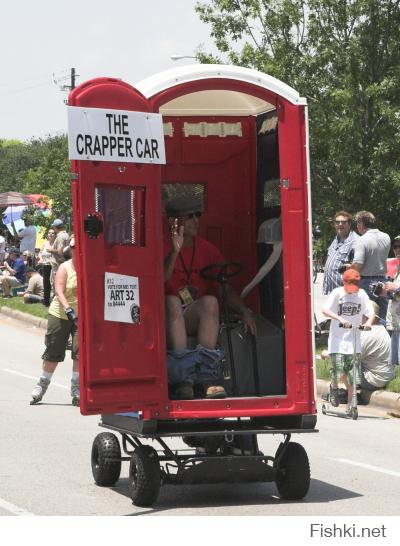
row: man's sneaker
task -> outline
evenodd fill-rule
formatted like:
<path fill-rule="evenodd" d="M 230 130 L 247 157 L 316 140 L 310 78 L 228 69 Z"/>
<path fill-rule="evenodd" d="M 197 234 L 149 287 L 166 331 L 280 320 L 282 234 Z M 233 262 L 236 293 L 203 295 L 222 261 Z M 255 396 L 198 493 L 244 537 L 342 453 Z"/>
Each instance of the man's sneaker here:
<path fill-rule="evenodd" d="M 225 389 L 222 386 L 213 384 L 213 382 L 203 382 L 195 385 L 194 388 L 194 394 L 196 398 L 217 399 L 226 398 L 227 396 Z"/>
<path fill-rule="evenodd" d="M 32 392 L 32 399 L 29 405 L 33 405 L 39 403 L 42 399 L 47 390 L 48 386 L 49 386 L 50 382 L 49 380 L 41 377 L 38 383 Z"/>
<path fill-rule="evenodd" d="M 332 386 L 330 386 L 330 390 L 329 395 L 330 402 L 333 407 L 338 407 L 339 405 L 339 397 L 338 388 L 332 388 Z"/>
<path fill-rule="evenodd" d="M 72 405 L 75 406 L 79 406 L 80 404 L 80 393 L 79 380 L 77 381 L 71 380 L 71 389 Z"/>

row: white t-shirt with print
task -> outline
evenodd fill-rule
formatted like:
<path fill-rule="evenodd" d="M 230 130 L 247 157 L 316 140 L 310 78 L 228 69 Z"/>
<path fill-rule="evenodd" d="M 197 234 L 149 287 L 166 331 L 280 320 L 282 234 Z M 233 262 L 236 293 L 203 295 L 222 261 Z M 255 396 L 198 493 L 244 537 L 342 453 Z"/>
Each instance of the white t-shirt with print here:
<path fill-rule="evenodd" d="M 356 345 L 355 352 L 361 353 L 360 332 L 358 328 L 363 322 L 363 316 L 372 317 L 374 313 L 371 301 L 365 291 L 361 288 L 355 293 L 347 294 L 342 286 L 334 289 L 328 297 L 325 307 L 341 317 L 343 320 L 352 324 L 352 329 L 339 327 L 339 321 L 331 318 L 330 331 L 328 342 L 328 353 L 353 354 L 354 350 L 353 344 L 354 332 Z"/>

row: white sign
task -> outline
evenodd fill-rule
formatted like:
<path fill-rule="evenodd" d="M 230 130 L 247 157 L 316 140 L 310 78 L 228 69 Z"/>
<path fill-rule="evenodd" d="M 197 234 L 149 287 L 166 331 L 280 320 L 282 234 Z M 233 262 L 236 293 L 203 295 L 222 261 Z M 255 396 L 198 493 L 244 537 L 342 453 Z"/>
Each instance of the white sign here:
<path fill-rule="evenodd" d="M 165 164 L 165 152 L 163 127 L 161 114 L 108 109 L 76 107 L 70 106 L 68 110 L 68 132 L 69 160 L 85 160 L 142 163 Z"/>
<path fill-rule="evenodd" d="M 105 296 L 104 301 L 104 320 L 134 324 L 140 323 L 139 279 L 136 277 L 111 273 L 105 272 L 104 293 Z"/>

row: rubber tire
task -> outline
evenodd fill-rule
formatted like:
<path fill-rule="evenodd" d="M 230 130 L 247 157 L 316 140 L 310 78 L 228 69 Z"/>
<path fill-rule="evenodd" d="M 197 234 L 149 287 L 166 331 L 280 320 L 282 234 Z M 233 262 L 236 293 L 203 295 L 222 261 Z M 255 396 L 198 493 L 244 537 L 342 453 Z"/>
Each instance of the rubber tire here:
<path fill-rule="evenodd" d="M 97 434 L 93 442 L 91 456 L 92 473 L 96 484 L 100 486 L 113 486 L 119 479 L 121 471 L 121 461 L 110 461 L 110 459 L 121 459 L 121 451 L 119 442 L 117 436 L 108 432 Z"/>
<path fill-rule="evenodd" d="M 151 506 L 157 499 L 161 484 L 161 470 L 157 453 L 151 446 L 143 445 L 136 448 L 131 458 L 129 470 L 129 491 L 133 504 L 143 507 Z"/>
<path fill-rule="evenodd" d="M 279 463 L 276 484 L 281 498 L 287 500 L 299 500 L 305 497 L 309 489 L 310 483 L 310 468 L 307 454 L 303 446 L 295 442 L 289 442 L 283 455 Z"/>

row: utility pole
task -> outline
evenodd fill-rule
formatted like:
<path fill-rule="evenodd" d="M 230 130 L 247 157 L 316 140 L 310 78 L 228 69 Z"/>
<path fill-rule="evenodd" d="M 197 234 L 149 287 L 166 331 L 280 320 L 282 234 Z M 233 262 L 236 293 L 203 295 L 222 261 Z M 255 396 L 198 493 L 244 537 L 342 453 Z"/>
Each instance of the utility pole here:
<path fill-rule="evenodd" d="M 56 78 L 54 73 L 53 75 L 53 79 L 54 83 L 58 86 L 61 91 L 68 92 L 72 91 L 76 86 L 76 78 L 80 75 L 76 74 L 76 69 L 71 67 L 70 71 L 70 75 L 66 75 Z M 65 84 L 61 85 L 61 81 L 62 82 L 67 80 L 70 79 L 70 84 Z"/>
<path fill-rule="evenodd" d="M 71 81 L 70 90 L 73 90 L 75 87 L 75 79 L 76 75 L 75 68 L 71 68 Z"/>

